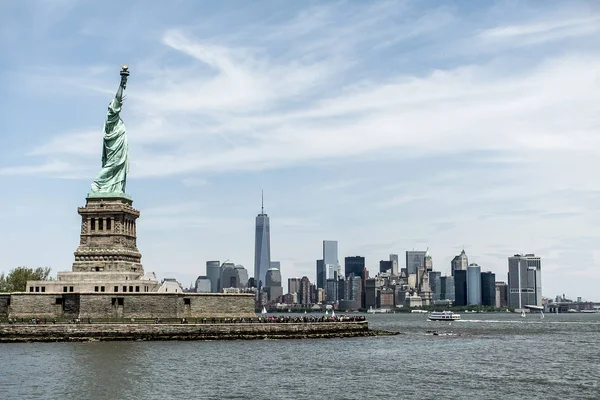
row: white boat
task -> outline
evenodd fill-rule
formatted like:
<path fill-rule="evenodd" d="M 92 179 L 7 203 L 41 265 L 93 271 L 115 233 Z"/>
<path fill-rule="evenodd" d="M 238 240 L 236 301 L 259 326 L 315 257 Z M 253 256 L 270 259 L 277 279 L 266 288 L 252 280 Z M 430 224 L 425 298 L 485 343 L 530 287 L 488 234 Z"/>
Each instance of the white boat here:
<path fill-rule="evenodd" d="M 267 314 L 267 311 L 265 307 L 264 306 L 261 312 L 261 314 Z"/>
<path fill-rule="evenodd" d="M 443 311 L 441 312 L 433 312 L 428 315 L 428 319 L 432 321 L 456 321 L 461 319 L 461 318 L 460 314 L 455 313 L 451 311 Z"/>
<path fill-rule="evenodd" d="M 526 317 L 525 311 L 523 309 L 521 312 L 521 317 L 524 318 Z"/>
<path fill-rule="evenodd" d="M 371 306 L 367 311 L 367 313 L 373 314 L 380 313 L 388 313 L 391 311 L 388 309 L 373 309 Z"/>

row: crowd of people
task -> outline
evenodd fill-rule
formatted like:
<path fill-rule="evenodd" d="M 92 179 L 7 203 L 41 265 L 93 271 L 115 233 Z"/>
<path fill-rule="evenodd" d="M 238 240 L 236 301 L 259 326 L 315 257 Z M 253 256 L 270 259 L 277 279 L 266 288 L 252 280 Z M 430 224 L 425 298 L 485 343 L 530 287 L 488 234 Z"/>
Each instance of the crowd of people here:
<path fill-rule="evenodd" d="M 325 315 L 321 316 L 289 316 L 262 316 L 254 318 L 203 318 L 197 321 L 197 323 L 213 323 L 211 324 L 220 323 L 316 323 L 339 322 L 357 322 L 366 320 L 365 316 L 329 316 Z M 182 324 L 189 323 L 187 319 L 183 318 L 181 321 Z"/>
<path fill-rule="evenodd" d="M 279 316 L 272 315 L 272 316 L 265 315 L 256 317 L 245 318 L 241 317 L 237 318 L 191 318 L 193 319 L 183 318 L 179 319 L 180 324 L 197 323 L 209 324 L 226 323 L 317 323 L 340 322 L 358 322 L 367 320 L 364 316 L 347 315 L 337 316 L 330 316 L 326 315 L 316 316 L 311 315 L 297 316 L 291 316 L 287 315 Z M 152 321 L 141 319 L 113 319 L 93 321 L 99 323 L 145 323 L 154 322 L 155 324 L 166 323 L 172 323 L 178 321 L 177 319 L 164 319 L 157 318 Z M 56 318 L 48 319 L 44 318 L 18 319 L 10 318 L 6 321 L 10 324 L 18 323 L 25 324 L 57 324 Z M 90 324 L 93 322 L 89 317 L 83 320 L 77 318 L 75 319 L 61 321 L 62 323 L 81 324 L 82 322 Z"/>

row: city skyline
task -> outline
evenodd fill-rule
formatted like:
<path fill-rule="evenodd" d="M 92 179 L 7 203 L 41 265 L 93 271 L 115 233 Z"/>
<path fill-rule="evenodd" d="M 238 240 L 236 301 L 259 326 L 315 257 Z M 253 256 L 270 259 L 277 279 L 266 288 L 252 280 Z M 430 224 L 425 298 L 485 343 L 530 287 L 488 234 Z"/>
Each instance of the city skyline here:
<path fill-rule="evenodd" d="M 268 194 L 272 258 L 280 261 L 283 282 L 292 276 L 314 276 L 315 261 L 322 256 L 321 240 L 337 240 L 340 264 L 346 256 L 363 255 L 371 275 L 390 254 L 429 247 L 436 270 L 449 274 L 450 262 L 464 247 L 470 260 L 506 282 L 507 256 L 530 253 L 543 257 L 543 292 L 548 298 L 560 293 L 597 301 L 596 283 L 600 278 L 600 185 L 594 173 L 600 169 L 598 136 L 600 88 L 595 72 L 600 66 L 600 11 L 585 1 L 496 3 L 454 2 L 450 5 L 410 2 L 329 2 L 325 4 L 294 2 L 276 6 L 265 0 L 233 8 L 214 2 L 147 7 L 139 1 L 94 3 L 72 0 L 50 5 L 40 1 L 0 3 L 0 38 L 5 56 L 0 71 L 0 104 L 6 116 L 0 142 L 0 184 L 12 194 L 0 198 L 0 221 L 6 230 L 0 245 L 0 271 L 22 266 L 50 266 L 54 272 L 70 270 L 78 232 L 78 217 L 71 211 L 80 205 L 100 165 L 102 119 L 108 93 L 113 93 L 115 67 L 127 63 L 131 72 L 123 118 L 127 121 L 131 158 L 127 189 L 141 213 L 136 232 L 145 270 L 188 284 L 204 273 L 204 261 L 230 259 L 253 271 L 255 217 L 261 188 Z M 104 28 L 107 19 L 126 32 Z M 140 7 L 147 11 L 143 19 L 136 14 Z"/>

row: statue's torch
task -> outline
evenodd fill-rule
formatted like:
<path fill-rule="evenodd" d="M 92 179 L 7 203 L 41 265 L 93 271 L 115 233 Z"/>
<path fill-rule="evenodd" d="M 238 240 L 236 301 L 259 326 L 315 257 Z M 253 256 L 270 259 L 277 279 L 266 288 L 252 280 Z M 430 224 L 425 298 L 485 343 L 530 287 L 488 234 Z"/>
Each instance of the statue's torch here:
<path fill-rule="evenodd" d="M 121 84 L 120 84 L 124 90 L 126 87 L 127 79 L 130 73 L 128 70 L 128 66 L 126 65 L 121 65 L 121 66 L 122 69 L 120 73 L 121 77 Z"/>

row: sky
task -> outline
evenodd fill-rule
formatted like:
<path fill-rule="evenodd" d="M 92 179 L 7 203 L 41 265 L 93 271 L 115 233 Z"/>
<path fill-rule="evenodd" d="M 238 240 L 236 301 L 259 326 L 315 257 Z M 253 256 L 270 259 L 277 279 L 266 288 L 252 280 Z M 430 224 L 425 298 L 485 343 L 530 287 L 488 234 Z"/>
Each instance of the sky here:
<path fill-rule="evenodd" d="M 541 257 L 543 295 L 552 298 L 559 294 L 600 302 L 600 181 L 596 178 L 600 165 L 600 4 L 595 1 L 357 1 L 138 1 L 29 0 L 0 2 L 0 176 L 1 272 L 19 266 L 50 266 L 54 272 L 70 270 L 79 240 L 80 218 L 78 212 L 101 165 L 102 129 L 107 107 L 118 86 L 120 65 L 127 64 L 131 71 L 122 117 L 128 130 L 131 166 L 126 189 L 141 212 L 137 230 L 144 268 L 162 278 L 175 277 L 186 286 L 205 272 L 206 260 L 230 260 L 254 272 L 254 218 L 260 210 L 262 189 L 271 225 L 271 259 L 281 261 L 283 279 L 306 276 L 315 280 L 315 260 L 322 257 L 322 240 L 338 240 L 340 257 L 363 255 L 372 275 L 388 254 L 429 248 L 435 269 L 449 274 L 451 259 L 464 248 L 470 260 L 505 281 L 509 255 L 532 252 Z"/>

